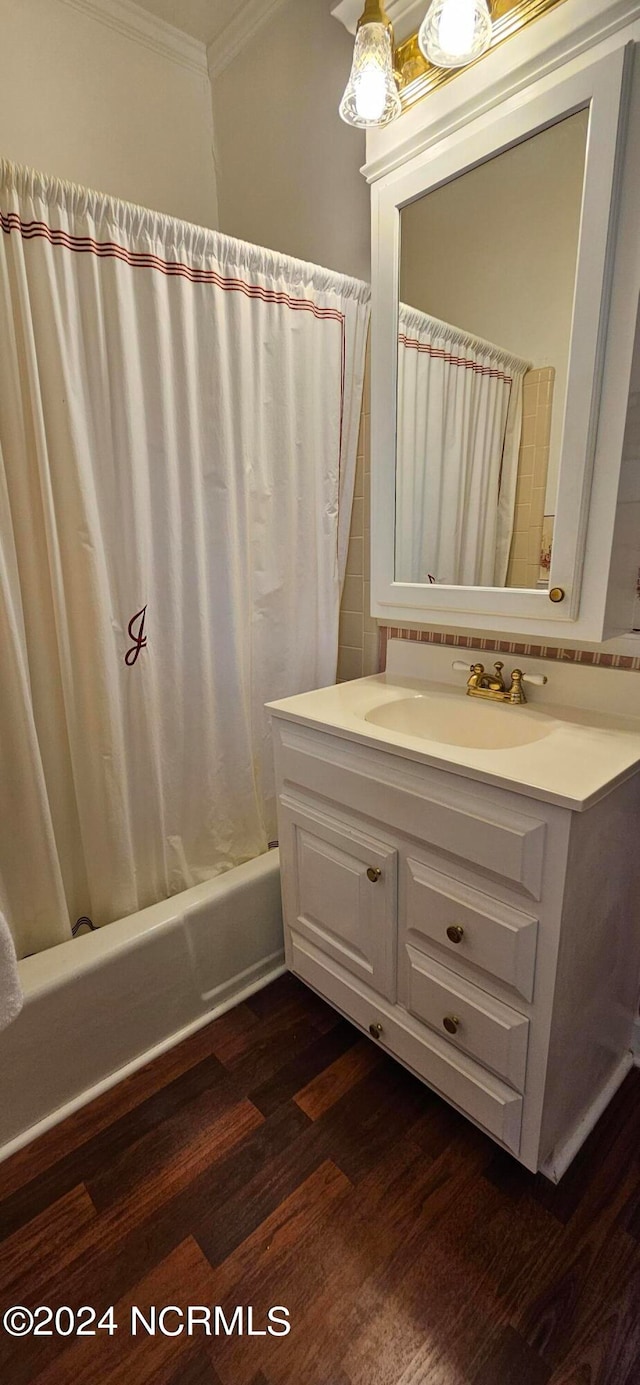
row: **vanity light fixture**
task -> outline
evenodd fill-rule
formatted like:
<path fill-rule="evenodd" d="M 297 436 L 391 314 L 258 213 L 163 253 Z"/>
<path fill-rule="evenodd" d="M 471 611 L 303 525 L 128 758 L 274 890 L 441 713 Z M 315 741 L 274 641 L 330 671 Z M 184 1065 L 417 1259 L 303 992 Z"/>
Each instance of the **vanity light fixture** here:
<path fill-rule="evenodd" d="M 425 58 L 439 68 L 453 69 L 465 66 L 485 52 L 491 44 L 492 24 L 489 0 L 432 0 L 418 33 L 418 45 Z"/>
<path fill-rule="evenodd" d="M 401 114 L 401 106 L 394 66 L 394 50 L 393 29 L 380 0 L 365 0 L 365 7 L 357 26 L 352 67 L 348 83 L 339 107 L 339 114 L 345 122 L 359 128 L 369 128 L 386 125 Z"/>

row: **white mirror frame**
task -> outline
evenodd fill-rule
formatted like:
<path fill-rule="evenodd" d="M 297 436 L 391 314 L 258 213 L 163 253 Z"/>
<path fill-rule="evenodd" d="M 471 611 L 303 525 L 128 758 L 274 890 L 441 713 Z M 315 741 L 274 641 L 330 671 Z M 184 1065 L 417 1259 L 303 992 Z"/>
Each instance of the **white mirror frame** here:
<path fill-rule="evenodd" d="M 612 271 L 631 62 L 629 50 L 621 47 L 603 58 L 557 70 L 382 177 L 372 188 L 373 283 L 372 288 L 372 615 L 389 624 L 459 624 L 462 615 L 469 627 L 515 629 L 524 619 L 531 630 L 557 624 L 559 636 L 578 616 Z M 429 586 L 395 581 L 395 508 L 400 228 L 400 212 L 405 205 L 582 108 L 589 111 L 585 174 L 551 572 L 549 586 L 564 589 L 565 600 L 552 604 L 547 591 L 517 588 L 473 588 L 441 584 Z"/>

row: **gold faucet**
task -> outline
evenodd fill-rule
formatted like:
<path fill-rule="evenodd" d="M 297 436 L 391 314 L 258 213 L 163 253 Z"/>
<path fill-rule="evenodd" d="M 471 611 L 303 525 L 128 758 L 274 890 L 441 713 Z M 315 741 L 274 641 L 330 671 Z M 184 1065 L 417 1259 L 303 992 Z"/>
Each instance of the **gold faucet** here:
<path fill-rule="evenodd" d="M 502 662 L 495 662 L 493 673 L 486 672 L 483 663 L 468 664 L 457 660 L 451 665 L 454 670 L 469 672 L 470 675 L 467 682 L 467 695 L 517 705 L 525 704 L 527 700 L 522 684 L 526 682 L 541 686 L 546 685 L 548 680 L 545 674 L 524 673 L 519 667 L 512 671 L 510 687 L 505 685 L 502 673 L 504 666 Z"/>
<path fill-rule="evenodd" d="M 470 674 L 467 684 L 467 695 L 517 705 L 524 704 L 527 700 L 522 686 L 523 672 L 517 668 L 512 671 L 510 687 L 505 686 L 502 674 L 504 663 L 496 662 L 494 666 L 495 673 L 491 674 L 485 671 L 484 665 L 478 663 L 471 665 Z"/>

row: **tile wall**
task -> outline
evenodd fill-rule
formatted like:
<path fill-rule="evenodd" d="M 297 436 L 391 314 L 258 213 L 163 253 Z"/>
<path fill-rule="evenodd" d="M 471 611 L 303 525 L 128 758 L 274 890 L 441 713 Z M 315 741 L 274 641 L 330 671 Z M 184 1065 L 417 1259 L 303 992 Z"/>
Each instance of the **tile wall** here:
<path fill-rule="evenodd" d="M 356 473 L 356 478 L 350 537 L 340 616 L 338 663 L 338 682 L 346 681 L 379 671 L 379 639 L 377 622 L 370 617 L 370 445 L 370 377 L 369 350 L 367 356 Z"/>
<path fill-rule="evenodd" d="M 583 664 L 587 665 L 622 669 L 640 673 L 640 657 L 610 652 L 604 649 L 586 649 L 574 646 L 549 645 L 535 641 L 530 642 L 514 639 L 501 639 L 497 636 L 483 636 L 471 633 L 398 627 L 381 627 L 380 636 L 381 642 L 380 667 L 384 670 L 386 662 L 386 647 L 388 638 L 396 638 L 431 644 L 444 645 L 459 649 L 472 649 L 499 654 L 522 655 Z"/>
<path fill-rule="evenodd" d="M 535 588 L 539 579 L 548 466 L 555 369 L 551 366 L 528 371 L 523 381 L 523 412 L 522 435 L 519 459 L 514 528 L 507 575 L 507 586 Z"/>

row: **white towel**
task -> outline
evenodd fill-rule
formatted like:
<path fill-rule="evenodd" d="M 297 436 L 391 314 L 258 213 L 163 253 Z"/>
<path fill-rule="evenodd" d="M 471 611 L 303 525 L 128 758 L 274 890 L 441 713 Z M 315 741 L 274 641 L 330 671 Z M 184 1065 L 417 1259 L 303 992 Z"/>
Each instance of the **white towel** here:
<path fill-rule="evenodd" d="M 0 1030 L 4 1029 L 15 1019 L 22 1009 L 24 998 L 19 978 L 16 954 L 12 936 L 4 919 L 0 914 Z"/>

